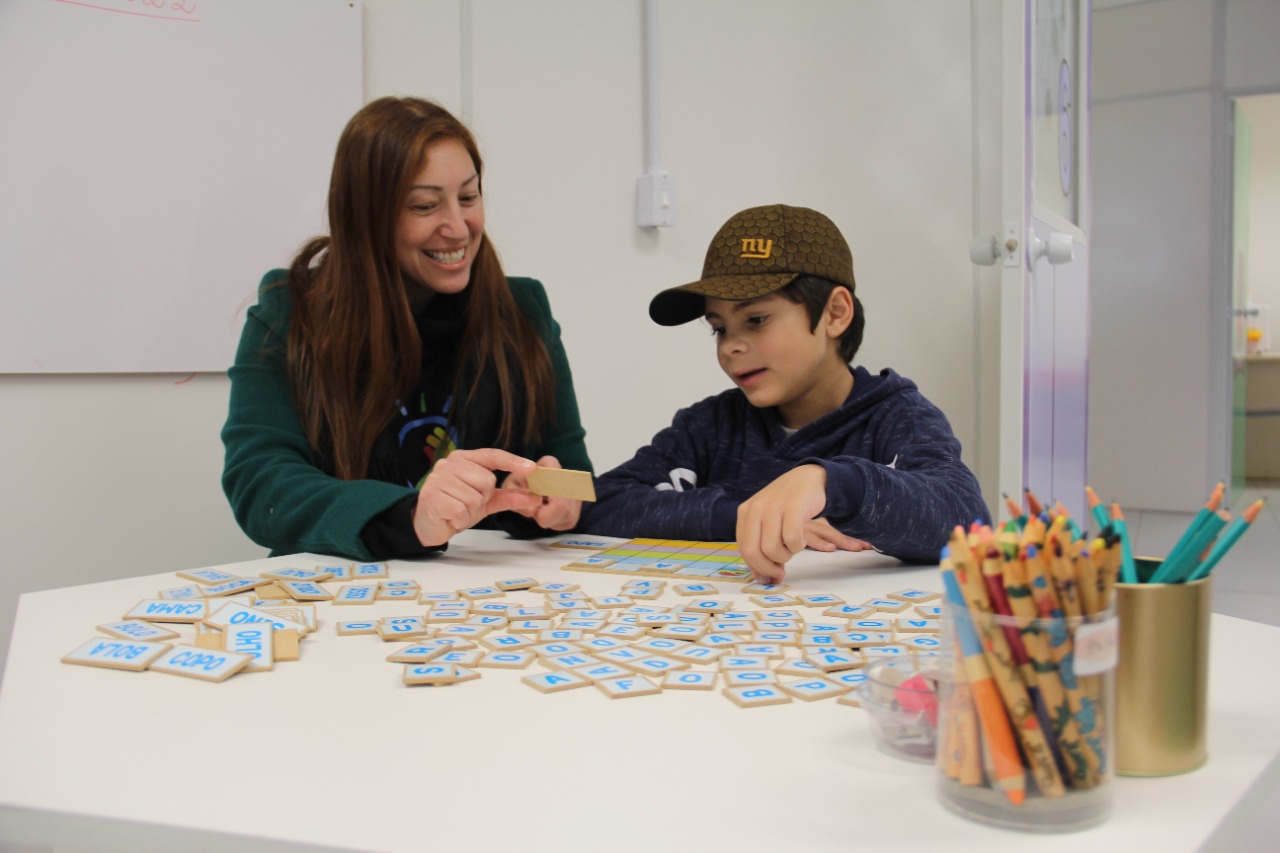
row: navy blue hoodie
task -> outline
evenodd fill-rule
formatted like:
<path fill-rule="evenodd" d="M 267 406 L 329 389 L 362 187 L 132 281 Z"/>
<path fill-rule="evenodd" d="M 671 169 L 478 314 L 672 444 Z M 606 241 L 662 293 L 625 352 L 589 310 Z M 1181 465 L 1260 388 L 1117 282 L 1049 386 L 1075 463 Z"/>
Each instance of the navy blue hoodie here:
<path fill-rule="evenodd" d="M 738 506 L 781 475 L 802 464 L 821 464 L 827 471 L 826 506 L 820 515 L 843 533 L 868 542 L 883 553 L 909 562 L 936 563 L 953 527 L 989 518 L 975 475 L 961 462 L 961 448 L 944 414 L 921 394 L 914 383 L 886 368 L 877 376 L 860 367 L 853 369 L 854 387 L 842 406 L 788 436 L 772 408 L 755 408 L 737 387 L 678 411 L 673 422 L 630 460 L 596 479 L 597 502 L 585 505 L 578 529 L 596 535 L 734 541 Z"/>

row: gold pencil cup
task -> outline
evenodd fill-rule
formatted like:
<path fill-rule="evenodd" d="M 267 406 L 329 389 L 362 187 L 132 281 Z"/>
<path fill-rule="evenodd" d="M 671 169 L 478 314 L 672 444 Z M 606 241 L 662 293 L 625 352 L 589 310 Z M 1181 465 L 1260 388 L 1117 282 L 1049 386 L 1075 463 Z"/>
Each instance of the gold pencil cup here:
<path fill-rule="evenodd" d="M 1160 776 L 1194 771 L 1206 762 L 1208 657 L 1211 604 L 1211 576 L 1193 582 L 1177 584 L 1116 584 L 1117 610 L 1120 623 L 1119 662 L 1117 673 L 1116 718 L 1116 771 L 1129 776 Z M 1161 561 L 1136 559 L 1139 578 L 1149 577 Z"/>

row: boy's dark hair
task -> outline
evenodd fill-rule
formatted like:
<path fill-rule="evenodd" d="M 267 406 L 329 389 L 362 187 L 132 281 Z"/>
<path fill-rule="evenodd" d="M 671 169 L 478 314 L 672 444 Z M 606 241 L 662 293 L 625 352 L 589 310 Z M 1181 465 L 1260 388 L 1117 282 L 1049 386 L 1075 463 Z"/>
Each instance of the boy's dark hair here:
<path fill-rule="evenodd" d="M 816 328 L 832 291 L 838 287 L 850 289 L 845 285 L 812 275 L 801 275 L 777 292 L 794 303 L 801 304 L 805 309 L 809 319 L 811 332 Z M 846 363 L 851 363 L 862 342 L 865 323 L 864 309 L 857 296 L 850 291 L 854 306 L 854 318 L 839 340 L 839 354 Z"/>

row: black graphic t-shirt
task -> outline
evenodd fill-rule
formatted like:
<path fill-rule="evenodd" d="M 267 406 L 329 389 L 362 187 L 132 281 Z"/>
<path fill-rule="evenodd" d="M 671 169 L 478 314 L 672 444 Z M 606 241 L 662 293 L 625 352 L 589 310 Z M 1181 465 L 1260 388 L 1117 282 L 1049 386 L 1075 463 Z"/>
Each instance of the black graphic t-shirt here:
<path fill-rule="evenodd" d="M 477 379 L 474 368 L 467 372 L 455 394 L 455 374 L 464 328 L 464 294 L 436 295 L 415 318 L 422 345 L 422 365 L 418 383 L 406 399 L 396 401 L 394 415 L 375 443 L 370 460 L 369 477 L 419 489 L 437 461 L 459 447 L 472 448 L 496 446 L 500 414 L 497 381 L 492 369 L 484 370 Z M 521 403 L 517 392 L 517 411 Z"/>

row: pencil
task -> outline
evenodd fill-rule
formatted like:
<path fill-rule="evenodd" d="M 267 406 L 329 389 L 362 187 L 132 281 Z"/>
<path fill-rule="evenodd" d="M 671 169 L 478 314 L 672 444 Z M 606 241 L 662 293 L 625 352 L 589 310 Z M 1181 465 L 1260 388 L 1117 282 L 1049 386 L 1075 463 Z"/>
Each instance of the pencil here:
<path fill-rule="evenodd" d="M 995 537 L 995 544 L 1006 557 L 1016 557 L 1019 551 L 1020 529 L 1014 521 L 1006 523 Z"/>
<path fill-rule="evenodd" d="M 1118 503 L 1113 503 L 1111 513 L 1111 526 L 1119 537 L 1121 552 L 1120 572 L 1124 583 L 1135 583 L 1139 582 L 1133 557 L 1130 538 L 1126 520 Z"/>
<path fill-rule="evenodd" d="M 956 557 L 954 547 L 952 553 L 955 559 L 953 577 L 958 581 L 991 675 L 1027 761 L 1028 766 L 1041 794 L 1046 797 L 1058 797 L 1066 792 L 1046 736 L 1033 709 L 1033 703 L 1014 663 L 1006 636 L 997 626 L 986 589 L 975 560 L 969 554 Z"/>
<path fill-rule="evenodd" d="M 1199 530 L 1219 509 L 1225 489 L 1225 483 L 1219 482 L 1213 491 L 1205 506 L 1198 511 L 1182 535 L 1169 552 L 1160 568 L 1163 569 L 1169 562 L 1170 558 L 1177 556 L 1180 551 L 1188 546 Z M 1154 575 L 1149 582 L 1164 582 L 1155 580 Z M 1155 574 L 1160 574 L 1160 569 Z"/>
<path fill-rule="evenodd" d="M 1028 513 L 1032 516 L 1039 516 L 1043 511 L 1043 507 L 1029 487 L 1024 492 Z"/>
<path fill-rule="evenodd" d="M 1098 580 L 1097 613 L 1106 612 L 1110 608 L 1115 584 L 1121 578 L 1122 564 L 1122 549 L 1117 547 L 1118 537 L 1116 533 L 1112 532 L 1103 536 L 1104 544 L 1104 557 L 1101 561 Z"/>
<path fill-rule="evenodd" d="M 1001 790 L 1014 805 L 1021 805 L 1025 800 L 1025 775 L 1009 720 L 988 667 L 961 589 L 948 560 L 944 556 L 942 577 L 964 661 L 964 668 L 972 694 L 985 747 L 990 753 L 993 786 Z"/>
<path fill-rule="evenodd" d="M 1057 516 L 1065 518 L 1067 527 L 1072 535 L 1073 539 L 1079 540 L 1084 538 L 1084 532 L 1070 514 L 1061 502 L 1056 502 L 1054 510 Z"/>
<path fill-rule="evenodd" d="M 1056 734 L 1046 701 L 1041 692 L 1035 669 L 1015 619 L 1008 595 L 999 549 L 991 546 L 982 562 L 981 571 L 989 596 L 992 612 L 1000 617 L 1000 623 L 1019 673 L 1024 684 L 1060 775 L 1067 776 L 1067 770 L 1056 741 Z"/>
<path fill-rule="evenodd" d="M 1054 628 L 1047 639 L 1051 659 L 1058 668 L 1058 672 L 1068 696 L 1072 713 L 1076 720 L 1082 736 L 1101 766 L 1104 762 L 1103 741 L 1098 727 L 1100 719 L 1093 702 L 1081 688 L 1074 671 L 1074 646 L 1063 604 L 1058 599 L 1054 585 L 1046 575 L 1048 569 L 1040 551 L 1031 547 L 1023 564 L 1026 569 L 1028 583 L 1038 615 Z"/>
<path fill-rule="evenodd" d="M 1020 530 L 1025 525 L 1028 518 L 1028 515 L 1022 511 L 1018 504 L 1009 497 L 1007 493 L 1001 493 L 1005 503 L 1006 507 L 1010 514 L 1012 522 L 1016 524 Z"/>
<path fill-rule="evenodd" d="M 1042 617 L 1056 616 L 1061 617 L 1061 609 L 1054 587 L 1047 577 L 1040 547 L 1032 544 L 1026 548 L 1023 555 L 1023 563 L 1037 610 Z"/>
<path fill-rule="evenodd" d="M 1050 654 L 1048 633 L 1037 612 L 1021 561 L 1012 559 L 1005 562 L 1004 579 L 1008 600 L 1021 628 L 1025 648 L 1031 660 L 1041 694 L 1050 713 L 1057 744 L 1067 767 L 1064 777 L 1074 788 L 1091 787 L 1095 782 L 1097 760 L 1091 761 L 1090 748 L 1082 739 L 1061 678 Z"/>
<path fill-rule="evenodd" d="M 960 698 L 962 711 L 957 721 L 960 743 L 960 763 L 959 780 L 961 784 L 969 786 L 980 785 L 983 780 L 982 757 L 978 722 L 970 686 L 966 680 L 961 686 Z"/>
<path fill-rule="evenodd" d="M 1020 546 L 1024 546 L 1033 544 L 1036 545 L 1043 543 L 1047 531 L 1047 527 L 1044 520 L 1038 516 L 1031 516 L 1023 528 L 1019 541 Z"/>
<path fill-rule="evenodd" d="M 1098 530 L 1100 532 L 1109 524 L 1109 520 L 1105 506 L 1091 487 L 1086 486 L 1086 495 L 1090 510 Z"/>
<path fill-rule="evenodd" d="M 1225 512 L 1220 510 L 1211 513 L 1200 525 L 1193 535 L 1170 553 L 1151 576 L 1149 583 L 1178 583 L 1192 571 L 1203 553 L 1210 547 L 1226 525 L 1229 518 Z"/>
<path fill-rule="evenodd" d="M 1254 521 L 1262 508 L 1264 501 L 1258 500 L 1244 511 L 1241 516 L 1235 519 L 1229 524 L 1203 561 L 1187 575 L 1186 582 L 1195 581 L 1207 576 L 1222 558 L 1247 530 Z"/>
<path fill-rule="evenodd" d="M 978 722 L 971 689 L 965 673 L 963 654 L 958 645 L 953 650 L 955 659 L 952 673 L 953 689 L 946 706 L 947 727 L 938 751 L 938 764 L 943 767 L 947 776 L 966 786 L 980 785 L 983 781 L 983 757 L 979 739 Z"/>
<path fill-rule="evenodd" d="M 1084 610 L 1090 613 L 1097 612 L 1101 578 L 1106 571 L 1102 564 L 1106 557 L 1105 542 L 1100 536 L 1091 541 L 1088 553 L 1082 553 L 1075 563 L 1079 573 L 1078 586 Z"/>
<path fill-rule="evenodd" d="M 1078 626 L 1103 621 L 1109 614 L 1112 589 L 1121 561 L 1121 541 L 1113 530 L 1095 542 L 1095 548 L 1101 548 L 1101 554 L 1093 553 L 1083 554 L 1075 563 L 1080 580 L 1079 586 L 1081 611 Z M 1086 740 L 1091 754 L 1096 760 L 1090 767 L 1096 772 L 1093 778 L 1095 782 L 1110 776 L 1110 769 L 1107 765 L 1105 751 L 1105 715 L 1098 715 L 1092 722 Z M 1090 712 L 1094 708 L 1101 708 L 1108 700 L 1104 694 L 1105 685 L 1101 676 L 1095 674 L 1079 677 L 1079 688 L 1083 695 L 1080 702 L 1083 712 L 1086 701 Z M 1073 668 L 1077 662 L 1073 653 L 1071 664 Z"/>

